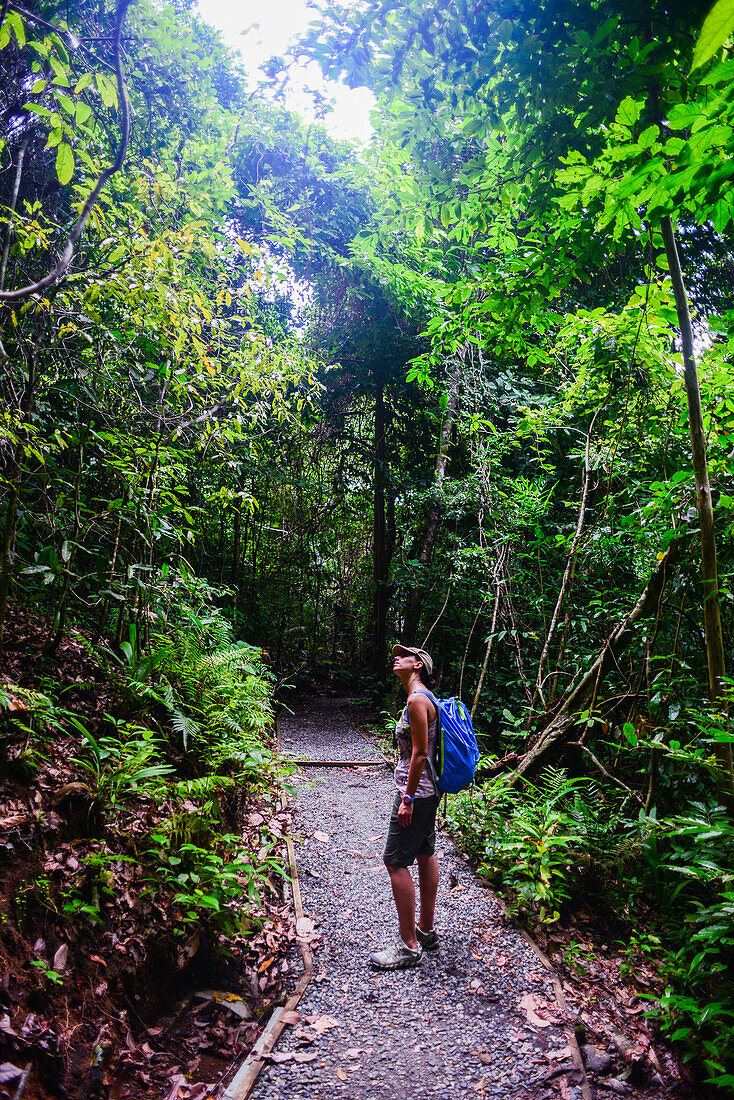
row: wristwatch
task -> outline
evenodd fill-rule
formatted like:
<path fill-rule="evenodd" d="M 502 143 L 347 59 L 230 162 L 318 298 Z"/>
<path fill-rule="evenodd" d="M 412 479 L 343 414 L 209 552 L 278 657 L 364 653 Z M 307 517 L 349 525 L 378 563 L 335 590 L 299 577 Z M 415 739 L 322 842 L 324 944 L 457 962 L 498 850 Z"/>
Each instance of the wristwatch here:
<path fill-rule="evenodd" d="M 413 804 L 415 800 L 415 796 L 411 796 L 407 794 L 407 790 L 402 792 L 402 803 L 407 806 Z"/>

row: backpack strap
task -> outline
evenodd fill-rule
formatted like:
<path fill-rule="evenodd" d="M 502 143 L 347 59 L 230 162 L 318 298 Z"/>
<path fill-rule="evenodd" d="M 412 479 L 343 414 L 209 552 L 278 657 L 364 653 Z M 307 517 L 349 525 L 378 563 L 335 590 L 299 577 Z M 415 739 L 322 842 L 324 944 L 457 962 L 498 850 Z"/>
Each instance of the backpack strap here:
<path fill-rule="evenodd" d="M 437 760 L 440 754 L 440 739 L 442 730 L 441 721 L 441 712 L 439 702 L 435 695 L 429 689 L 421 688 L 417 688 L 411 694 L 421 693 L 425 695 L 433 702 L 436 712 L 437 732 L 434 752 L 437 759 L 435 760 L 430 756 L 426 756 L 426 762 L 428 766 L 436 795 L 440 797 L 438 769 L 437 768 Z M 405 712 L 408 723 L 410 729 L 410 723 L 408 707 L 406 702 Z"/>

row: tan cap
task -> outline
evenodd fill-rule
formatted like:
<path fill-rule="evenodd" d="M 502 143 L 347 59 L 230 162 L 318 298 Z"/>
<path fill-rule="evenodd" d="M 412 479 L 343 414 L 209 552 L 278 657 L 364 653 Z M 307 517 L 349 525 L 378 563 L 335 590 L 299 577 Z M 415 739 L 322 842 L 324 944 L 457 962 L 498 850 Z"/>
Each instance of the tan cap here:
<path fill-rule="evenodd" d="M 432 658 L 426 650 L 412 646 L 405 646 L 397 644 L 392 647 L 392 654 L 394 657 L 398 655 L 410 655 L 421 661 L 428 674 L 431 675 L 433 666 Z"/>

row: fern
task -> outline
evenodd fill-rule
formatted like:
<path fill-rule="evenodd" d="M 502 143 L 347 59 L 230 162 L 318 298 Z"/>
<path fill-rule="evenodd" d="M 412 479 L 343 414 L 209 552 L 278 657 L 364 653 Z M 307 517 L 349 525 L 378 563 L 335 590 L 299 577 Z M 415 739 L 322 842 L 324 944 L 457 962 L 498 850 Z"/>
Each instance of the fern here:
<path fill-rule="evenodd" d="M 215 774 L 194 779 L 172 782 L 168 785 L 171 793 L 177 797 L 192 799 L 208 798 L 215 794 L 231 790 L 236 786 L 235 779 L 230 776 Z"/>

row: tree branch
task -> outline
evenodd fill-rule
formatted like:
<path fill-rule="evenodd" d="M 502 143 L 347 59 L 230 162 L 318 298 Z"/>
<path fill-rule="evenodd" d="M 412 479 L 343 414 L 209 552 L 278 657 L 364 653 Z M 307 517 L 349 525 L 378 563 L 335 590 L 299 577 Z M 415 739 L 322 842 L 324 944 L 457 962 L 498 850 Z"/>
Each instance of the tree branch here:
<path fill-rule="evenodd" d="M 112 165 L 103 171 L 97 183 L 85 203 L 78 219 L 72 230 L 61 255 L 55 266 L 46 276 L 34 283 L 13 291 L 0 291 L 0 301 L 14 301 L 40 292 L 60 280 L 66 272 L 73 257 L 75 247 L 81 237 L 92 209 L 104 187 L 112 176 L 122 168 L 128 144 L 130 127 L 130 109 L 121 66 L 121 50 L 120 43 L 122 26 L 128 9 L 133 0 L 118 0 L 114 37 L 114 62 L 119 98 L 122 110 L 122 131 L 117 153 Z"/>
<path fill-rule="evenodd" d="M 620 622 L 605 642 L 597 658 L 578 683 L 565 698 L 559 710 L 540 734 L 537 741 L 529 748 L 517 769 L 509 779 L 513 784 L 523 774 L 528 771 L 549 748 L 563 738 L 577 721 L 579 714 L 589 707 L 604 677 L 633 636 L 635 624 L 649 616 L 656 609 L 673 566 L 676 562 L 681 549 L 681 539 L 674 539 L 663 556 L 631 612 Z"/>

